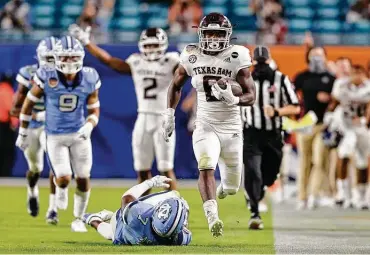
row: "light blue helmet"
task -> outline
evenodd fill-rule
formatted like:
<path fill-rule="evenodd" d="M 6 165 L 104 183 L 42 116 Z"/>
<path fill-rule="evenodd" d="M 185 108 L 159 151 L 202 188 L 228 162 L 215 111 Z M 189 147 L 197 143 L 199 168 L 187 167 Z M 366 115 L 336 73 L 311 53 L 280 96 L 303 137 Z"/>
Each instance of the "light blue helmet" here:
<path fill-rule="evenodd" d="M 58 42 L 54 51 L 55 61 L 55 68 L 59 71 L 65 74 L 71 74 L 79 72 L 83 66 L 83 60 L 85 56 L 85 52 L 83 46 L 78 40 L 73 37 L 69 36 L 63 36 Z"/>
<path fill-rule="evenodd" d="M 152 227 L 155 233 L 161 237 L 171 237 L 177 235 L 183 228 L 185 222 L 186 224 L 188 212 L 187 207 L 181 199 L 177 198 L 170 198 L 163 201 L 157 205 L 154 212 L 152 216 Z"/>
<path fill-rule="evenodd" d="M 40 41 L 37 47 L 36 51 L 37 55 L 37 59 L 39 63 L 39 66 L 45 68 L 54 68 L 55 63 L 54 52 L 53 52 L 57 43 L 59 40 L 58 38 L 52 36 L 48 37 L 47 37 Z"/>

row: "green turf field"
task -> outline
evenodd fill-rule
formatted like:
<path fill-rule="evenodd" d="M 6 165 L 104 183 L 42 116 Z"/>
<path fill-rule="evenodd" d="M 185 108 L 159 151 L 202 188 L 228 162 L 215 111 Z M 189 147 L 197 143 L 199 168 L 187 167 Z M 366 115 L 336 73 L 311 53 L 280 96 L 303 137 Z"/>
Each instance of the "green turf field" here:
<path fill-rule="evenodd" d="M 26 210 L 26 188 L 12 187 L 0 187 L 0 253 L 131 253 L 213 253 L 274 253 L 274 241 L 271 214 L 263 214 L 265 230 L 261 231 L 251 231 L 246 227 L 249 217 L 241 191 L 235 196 L 231 196 L 219 202 L 220 218 L 225 222 L 224 237 L 216 239 L 211 236 L 205 219 L 199 194 L 196 189 L 184 189 L 180 191 L 189 203 L 190 207 L 190 214 L 189 227 L 193 234 L 193 239 L 190 246 L 177 247 L 161 246 L 152 247 L 136 246 L 113 246 L 109 241 L 102 238 L 90 227 L 88 233 L 71 233 L 70 224 L 73 218 L 72 214 L 73 206 L 73 188 L 70 189 L 69 206 L 68 210 L 59 212 L 59 226 L 50 226 L 45 223 L 45 215 L 48 204 L 48 191 L 45 187 L 40 190 L 41 204 L 40 214 L 36 219 L 29 216 Z M 120 198 L 124 190 L 115 188 L 94 188 L 92 190 L 88 211 L 95 212 L 104 209 L 117 210 L 120 204 Z"/>

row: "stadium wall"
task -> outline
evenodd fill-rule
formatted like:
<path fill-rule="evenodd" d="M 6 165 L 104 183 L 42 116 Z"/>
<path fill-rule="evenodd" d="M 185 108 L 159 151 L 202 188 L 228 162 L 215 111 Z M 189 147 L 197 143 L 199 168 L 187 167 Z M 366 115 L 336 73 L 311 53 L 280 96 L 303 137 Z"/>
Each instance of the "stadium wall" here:
<path fill-rule="evenodd" d="M 136 178 L 133 166 L 131 144 L 131 135 L 136 117 L 136 99 L 134 87 L 131 77 L 119 74 L 102 65 L 88 53 L 85 59 L 85 66 L 92 66 L 98 70 L 103 84 L 100 91 L 101 111 L 101 117 L 98 127 L 94 130 L 92 138 L 94 161 L 92 172 L 92 178 Z M 192 149 L 191 136 L 187 130 L 187 115 L 178 109 L 176 115 L 177 138 L 175 160 L 175 170 L 178 178 L 194 178 L 198 176 L 197 164 Z M 2 61 L 0 61 L 0 73 L 9 69 L 16 73 L 21 66 L 35 63 L 35 45 L 1 45 L 0 54 Z M 272 55 L 282 71 L 293 77 L 299 71 L 305 69 L 305 48 L 298 46 L 278 46 L 270 48 Z M 365 64 L 370 54 L 370 47 L 327 47 L 330 59 L 334 59 L 339 56 L 347 56 L 352 58 L 354 63 Z M 126 46 L 111 45 L 102 47 L 113 55 L 124 59 L 138 50 L 136 46 Z M 21 177 L 26 175 L 27 166 L 22 152 L 17 149 L 17 159 L 13 171 L 13 176 Z M 191 88 L 189 80 L 181 97 L 184 98 Z M 42 175 L 48 176 L 48 168 L 45 161 L 45 170 Z M 169 50 L 177 50 L 172 45 Z"/>

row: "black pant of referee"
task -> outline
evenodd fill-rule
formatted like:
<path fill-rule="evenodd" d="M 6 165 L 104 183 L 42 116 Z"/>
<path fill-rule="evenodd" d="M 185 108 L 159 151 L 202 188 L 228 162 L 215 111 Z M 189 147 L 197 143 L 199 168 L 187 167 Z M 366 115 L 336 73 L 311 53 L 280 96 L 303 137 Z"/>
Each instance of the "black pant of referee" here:
<path fill-rule="evenodd" d="M 244 156 L 243 156 L 245 176 L 244 180 L 245 188 L 249 197 L 251 213 L 252 213 L 249 225 L 249 229 L 263 229 L 263 223 L 259 213 L 258 203 L 264 196 L 264 187 L 272 185 L 276 179 L 281 165 L 283 141 L 282 134 L 282 116 L 294 114 L 298 114 L 300 110 L 297 96 L 287 76 L 277 70 L 273 70 L 269 65 L 270 54 L 268 48 L 263 46 L 257 46 L 254 51 L 254 59 L 257 63 L 254 68 L 252 75 L 255 82 L 256 92 L 256 100 L 254 105 L 249 107 L 242 107 L 242 117 L 244 121 Z"/>
<path fill-rule="evenodd" d="M 245 171 L 244 182 L 244 186 L 249 197 L 249 203 L 252 217 L 259 217 L 258 203 L 263 199 L 265 186 L 269 187 L 274 183 L 279 173 L 282 157 L 283 138 L 281 132 L 275 131 L 260 130 L 253 128 L 244 129 L 244 146 L 243 159 Z M 262 223 L 258 223 L 262 225 L 254 226 L 250 226 L 250 228 L 256 228 L 260 229 L 263 228 Z"/>

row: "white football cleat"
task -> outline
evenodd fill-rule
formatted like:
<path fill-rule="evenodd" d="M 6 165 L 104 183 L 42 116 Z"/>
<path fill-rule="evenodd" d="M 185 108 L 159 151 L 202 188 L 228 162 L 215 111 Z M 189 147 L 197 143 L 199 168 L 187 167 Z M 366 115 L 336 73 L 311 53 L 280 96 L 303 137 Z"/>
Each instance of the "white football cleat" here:
<path fill-rule="evenodd" d="M 306 209 L 306 201 L 304 200 L 299 200 L 297 204 L 296 209 L 297 211 L 301 211 L 305 209 Z"/>
<path fill-rule="evenodd" d="M 213 237 L 219 237 L 223 235 L 223 228 L 224 224 L 223 223 L 218 217 L 216 214 L 210 214 L 207 218 L 209 226 L 209 230 L 210 230 Z"/>
<path fill-rule="evenodd" d="M 318 199 L 315 197 L 311 195 L 308 200 L 307 203 L 307 208 L 310 210 L 314 210 L 318 208 Z"/>
<path fill-rule="evenodd" d="M 224 199 L 228 194 L 226 194 L 223 190 L 222 184 L 220 183 L 217 188 L 216 193 L 218 198 L 220 199 Z"/>
<path fill-rule="evenodd" d="M 105 209 L 97 213 L 89 214 L 85 214 L 83 217 L 83 222 L 90 225 L 91 222 L 96 220 L 105 222 L 110 220 L 112 217 L 114 213 L 112 211 L 106 210 Z"/>
<path fill-rule="evenodd" d="M 68 188 L 63 188 L 65 189 L 59 188 L 57 185 L 56 189 L 56 193 L 55 195 L 57 208 L 62 210 L 66 210 L 68 207 Z"/>
<path fill-rule="evenodd" d="M 84 223 L 81 219 L 76 218 L 71 224 L 71 228 L 72 232 L 87 232 L 87 229 Z"/>

